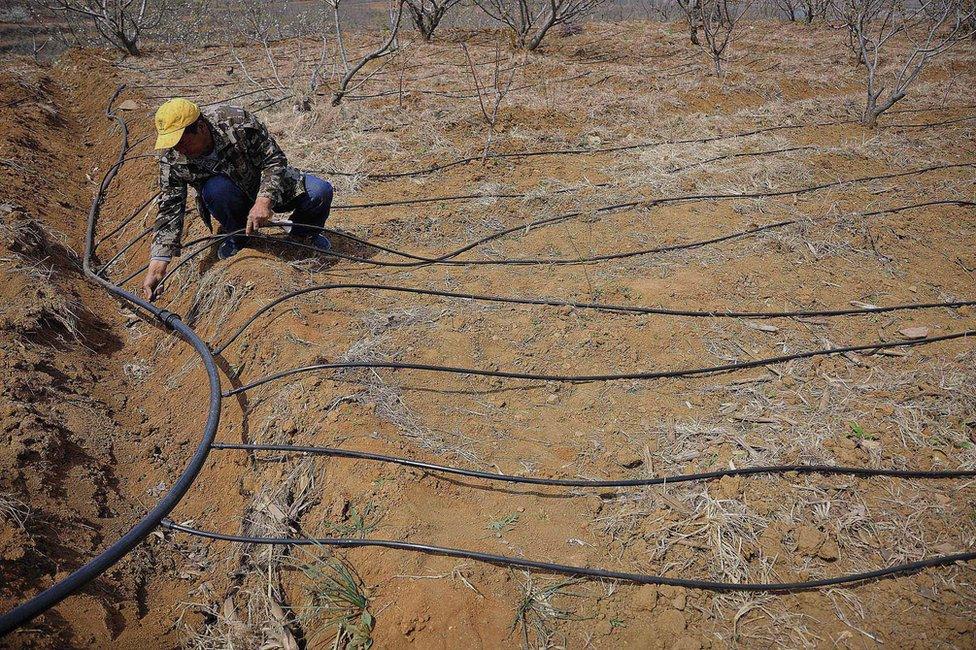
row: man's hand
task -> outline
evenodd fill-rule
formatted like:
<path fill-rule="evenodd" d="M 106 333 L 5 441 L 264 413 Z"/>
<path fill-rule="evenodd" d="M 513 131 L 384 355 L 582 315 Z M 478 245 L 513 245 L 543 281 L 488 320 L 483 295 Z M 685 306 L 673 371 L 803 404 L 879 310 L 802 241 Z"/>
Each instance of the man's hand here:
<path fill-rule="evenodd" d="M 165 275 L 169 262 L 161 260 L 151 260 L 143 282 L 143 295 L 145 299 L 151 301 L 155 290 Z"/>
<path fill-rule="evenodd" d="M 246 227 L 246 235 L 251 235 L 255 232 L 262 226 L 266 224 L 272 219 L 273 213 L 271 209 L 271 199 L 266 197 L 258 197 L 253 206 L 249 212 Z"/>

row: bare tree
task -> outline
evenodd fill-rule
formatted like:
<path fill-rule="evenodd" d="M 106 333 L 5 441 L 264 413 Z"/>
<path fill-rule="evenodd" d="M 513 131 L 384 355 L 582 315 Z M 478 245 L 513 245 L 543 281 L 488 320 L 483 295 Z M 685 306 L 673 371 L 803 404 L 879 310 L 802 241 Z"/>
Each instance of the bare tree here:
<path fill-rule="evenodd" d="M 487 157 L 494 136 L 498 114 L 501 104 L 511 89 L 516 73 L 516 66 L 512 66 L 505 70 L 501 68 L 502 55 L 497 40 L 491 84 L 483 83 L 479 77 L 474 63 L 466 46 L 461 44 L 474 82 L 483 118 L 488 128 L 482 159 Z"/>
<path fill-rule="evenodd" d="M 688 25 L 691 43 L 695 45 L 700 45 L 698 33 L 702 23 L 702 0 L 674 0 L 685 16 Z"/>
<path fill-rule="evenodd" d="M 461 0 L 405 0 L 406 7 L 415 26 L 425 40 L 431 41 L 435 30 L 444 16 L 450 9 L 459 4 Z"/>
<path fill-rule="evenodd" d="M 875 127 L 879 116 L 905 97 L 911 85 L 930 62 L 960 41 L 973 35 L 974 6 L 965 0 L 923 0 L 917 3 L 910 0 L 847 0 L 845 15 L 859 63 L 864 65 L 866 78 L 866 100 L 862 118 L 863 125 Z M 907 51 L 902 60 L 891 52 L 893 44 L 907 42 Z"/>
<path fill-rule="evenodd" d="M 804 18 L 806 23 L 810 24 L 816 19 L 825 20 L 832 0 L 802 0 L 804 11 Z"/>
<path fill-rule="evenodd" d="M 508 27 L 512 34 L 512 45 L 517 48 L 532 51 L 538 48 L 548 31 L 556 25 L 567 24 L 580 20 L 607 0 L 475 0 L 476 4 L 490 17 Z"/>
<path fill-rule="evenodd" d="M 403 10 L 404 0 L 391 0 L 389 11 L 389 36 L 382 44 L 362 57 L 355 64 L 350 64 L 346 51 L 341 31 L 340 8 L 341 0 L 325 0 L 332 6 L 339 52 L 345 71 L 333 93 L 332 106 L 338 106 L 346 95 L 352 90 L 362 85 L 371 75 L 367 76 L 354 87 L 349 87 L 357 74 L 370 62 L 385 57 L 394 55 L 399 51 L 398 36 Z"/>
<path fill-rule="evenodd" d="M 286 92 L 296 112 L 307 112 L 311 110 L 313 97 L 325 78 L 329 54 L 328 45 L 320 22 L 317 26 L 313 16 L 297 13 L 282 3 L 269 3 L 262 0 L 238 0 L 233 7 L 236 20 L 228 24 L 227 40 L 232 43 L 243 40 L 259 47 L 270 73 L 266 78 L 253 75 L 248 65 L 231 44 L 231 53 L 246 79 L 259 91 L 275 89 Z M 284 56 L 273 47 L 276 42 L 287 38 L 294 39 L 295 46 L 290 53 Z M 309 37 L 320 40 L 319 51 L 306 60 L 306 41 Z"/>
<path fill-rule="evenodd" d="M 716 75 L 720 77 L 723 73 L 722 61 L 728 47 L 732 42 L 736 27 L 751 5 L 752 0 L 701 0 L 702 31 L 705 41 L 702 49 L 707 50 L 712 59 Z"/>
<path fill-rule="evenodd" d="M 158 0 L 34 0 L 33 7 L 36 14 L 62 18 L 70 27 L 80 22 L 86 22 L 94 27 L 100 38 L 114 47 L 132 56 L 140 56 L 139 39 L 145 32 L 158 26 L 162 19 L 166 3 Z"/>
<path fill-rule="evenodd" d="M 801 0 L 774 0 L 773 5 L 783 13 L 788 18 L 790 22 L 796 22 L 798 17 L 798 12 L 801 7 Z"/>

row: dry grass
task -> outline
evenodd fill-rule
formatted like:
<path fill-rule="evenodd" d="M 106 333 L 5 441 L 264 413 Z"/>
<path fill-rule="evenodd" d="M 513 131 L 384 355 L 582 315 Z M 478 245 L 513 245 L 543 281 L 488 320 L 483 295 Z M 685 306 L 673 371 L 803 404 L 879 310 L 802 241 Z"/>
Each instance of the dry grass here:
<path fill-rule="evenodd" d="M 22 530 L 25 530 L 27 520 L 31 514 L 29 506 L 13 496 L 8 494 L 0 493 L 0 517 Z"/>
<path fill-rule="evenodd" d="M 643 475 L 791 462 L 831 462 L 877 466 L 976 467 L 969 420 L 976 407 L 972 353 L 945 359 L 913 350 L 908 358 L 856 356 L 790 363 L 746 375 L 712 377 L 662 387 L 623 381 L 590 394 L 596 410 L 547 426 L 582 387 L 535 387 L 509 399 L 449 392 L 406 374 L 369 370 L 342 371 L 310 392 L 301 381 L 277 386 L 273 397 L 253 403 L 258 441 L 287 442 L 312 435 L 330 412 L 347 403 L 394 426 L 397 445 L 478 466 L 598 476 L 623 471 L 606 461 L 617 443 L 638 454 Z M 782 131 L 707 143 L 668 144 L 609 154 L 499 161 L 389 182 L 366 178 L 368 173 L 409 169 L 480 153 L 478 100 L 440 96 L 465 88 L 464 70 L 443 65 L 457 55 L 452 46 L 413 47 L 405 92 L 296 115 L 284 103 L 263 113 L 297 167 L 354 174 L 332 177 L 343 203 L 466 193 L 525 192 L 522 197 L 336 213 L 344 228 L 398 248 L 441 252 L 497 229 L 578 209 L 584 212 L 631 198 L 776 190 L 944 162 L 946 128 L 830 128 Z M 629 296 L 635 280 L 707 278 L 711 295 L 649 296 L 652 302 L 835 305 L 879 299 L 871 283 L 906 280 L 904 216 L 860 214 L 925 198 L 972 197 L 972 174 L 954 173 L 833 188 L 810 195 L 701 202 L 588 216 L 505 238 L 470 253 L 489 257 L 568 256 L 696 239 L 715 218 L 730 226 L 794 218 L 792 226 L 716 246 L 577 269 L 544 268 L 509 274 L 484 269 L 363 270 L 358 277 L 440 288 L 462 287 L 509 295 Z M 821 477 L 751 478 L 602 495 L 590 542 L 602 550 L 589 560 L 653 572 L 737 581 L 784 580 L 841 573 L 968 547 L 974 531 L 965 487 Z M 601 67 L 602 80 L 552 81 L 513 91 L 499 117 L 497 151 L 709 137 L 775 125 L 845 120 L 859 116 L 859 75 L 842 48 L 843 34 L 790 27 L 745 33 L 727 79 L 713 80 L 673 27 L 628 24 L 606 38 L 607 49 L 626 51 L 633 60 Z M 471 361 L 484 367 L 553 368 L 570 344 L 570 359 L 599 369 L 633 363 L 670 364 L 608 343 L 620 332 L 665 336 L 652 320 L 572 313 L 558 342 L 551 313 L 451 301 L 409 303 L 377 293 L 352 306 L 337 299 L 323 309 L 357 315 L 346 339 L 287 334 L 272 342 L 250 335 L 249 350 L 262 346 L 264 370 L 297 351 L 328 361 L 398 361 L 456 335 L 470 345 Z M 688 595 L 689 632 L 723 645 L 805 647 L 876 640 L 872 595 L 853 589 L 826 591 L 827 624 L 804 613 L 795 600 L 767 594 Z M 666 350 L 688 364 L 706 359 L 739 360 L 890 334 L 896 321 L 777 321 L 777 332 L 758 331 L 751 322 L 672 322 L 682 339 Z M 294 557 L 262 550 L 250 559 L 271 588 L 250 584 L 234 598 L 255 637 L 234 637 L 227 619 L 215 627 L 238 645 L 281 644 L 279 627 L 339 629 L 336 642 L 347 644 L 368 605 L 317 611 L 285 606 L 277 572 Z M 529 575 L 519 581 L 513 630 L 526 648 L 576 644 L 594 639 L 594 625 L 576 613 L 583 589 Z M 300 472 L 257 463 L 256 492 L 243 526 L 255 534 L 301 534 L 296 521 L 321 497 L 319 475 L 296 500 Z M 178 279 L 194 321 L 217 333 L 254 294 L 234 278 L 189 270 Z M 526 61 L 516 80 L 560 79 L 574 73 L 572 43 Z M 948 91 L 943 82 L 922 80 L 909 106 L 958 106 L 976 100 L 971 87 Z M 336 268 L 296 259 L 287 273 L 270 275 L 281 290 L 306 283 L 335 281 Z M 783 279 L 812 267 L 868 277 L 863 284 L 809 272 L 809 300 Z M 322 583 L 353 585 L 330 560 L 300 561 L 330 575 Z M 399 83 L 392 69 L 377 74 L 360 93 L 387 92 Z M 303 325 L 314 323 L 322 304 L 305 298 L 294 310 Z M 937 113 L 890 114 L 889 122 L 938 122 Z M 278 626 L 275 609 L 249 593 L 272 594 L 290 622 Z M 964 294 L 963 285 L 926 287 L 914 280 L 922 294 Z M 580 452 L 570 460 L 550 458 L 555 442 Z M 368 503 L 360 507 L 359 535 L 372 528 Z M 851 637 L 824 635 L 834 617 Z M 627 601 L 611 589 L 603 598 L 625 609 Z M 972 136 L 972 125 L 953 125 L 954 137 Z M 639 418 L 628 412 L 646 402 L 654 406 Z M 382 511 L 396 519 L 399 494 Z M 970 221 L 959 219 L 959 236 L 972 235 Z M 650 57 L 670 48 L 681 52 L 659 61 Z M 248 60 L 251 75 L 263 74 L 259 60 Z M 737 156 L 795 146 L 803 150 Z M 205 90 L 208 101 L 231 91 Z M 815 60 L 803 53 L 831 50 Z M 216 619 L 231 618 L 211 605 Z"/>

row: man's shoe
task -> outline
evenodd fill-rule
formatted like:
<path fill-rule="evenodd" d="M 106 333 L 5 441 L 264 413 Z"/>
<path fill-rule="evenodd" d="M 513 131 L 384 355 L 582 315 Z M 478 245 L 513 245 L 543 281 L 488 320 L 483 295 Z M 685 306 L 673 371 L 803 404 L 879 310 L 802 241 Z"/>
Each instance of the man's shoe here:
<path fill-rule="evenodd" d="M 306 247 L 310 247 L 322 252 L 326 252 L 330 251 L 332 246 L 329 238 L 322 233 L 310 235 L 295 235 L 291 234 L 287 237 L 293 241 L 301 244 Z"/>
<path fill-rule="evenodd" d="M 331 250 L 332 246 L 330 239 L 322 233 L 318 233 L 306 239 L 306 244 L 322 252 L 327 252 Z"/>
<path fill-rule="evenodd" d="M 240 252 L 243 247 L 243 243 L 239 237 L 233 236 L 226 239 L 221 243 L 218 249 L 217 254 L 219 260 L 226 260 Z"/>

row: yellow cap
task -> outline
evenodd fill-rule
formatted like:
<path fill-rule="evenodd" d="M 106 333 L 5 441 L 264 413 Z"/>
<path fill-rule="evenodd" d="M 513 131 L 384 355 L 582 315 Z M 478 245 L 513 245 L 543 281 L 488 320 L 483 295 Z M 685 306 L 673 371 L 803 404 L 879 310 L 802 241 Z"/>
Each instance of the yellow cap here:
<path fill-rule="evenodd" d="M 200 108 L 194 103 L 182 98 L 176 98 L 163 103 L 155 113 L 155 124 L 158 135 L 155 145 L 155 149 L 166 149 L 175 146 L 180 140 L 186 127 L 194 123 L 200 115 Z"/>

